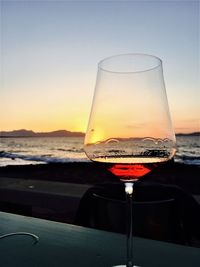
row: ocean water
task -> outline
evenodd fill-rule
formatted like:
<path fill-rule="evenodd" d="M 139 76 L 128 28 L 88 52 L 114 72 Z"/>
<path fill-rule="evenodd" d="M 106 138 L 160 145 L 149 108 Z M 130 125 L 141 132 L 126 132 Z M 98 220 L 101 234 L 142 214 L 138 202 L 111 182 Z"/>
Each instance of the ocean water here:
<path fill-rule="evenodd" d="M 49 137 L 45 138 L 35 137 L 33 138 L 0 138 L 0 166 L 15 165 L 40 164 L 62 162 L 62 163 L 69 162 L 84 162 L 89 161 L 86 156 L 83 149 L 83 143 L 84 139 L 81 137 Z M 200 136 L 177 136 L 177 152 L 175 157 L 175 161 L 181 163 L 195 165 L 200 165 Z"/>
<path fill-rule="evenodd" d="M 187 135 L 189 136 L 177 136 L 177 151 L 175 157 L 175 161 L 181 163 L 196 165 L 199 165 L 200 167 L 200 136 L 191 136 Z"/>

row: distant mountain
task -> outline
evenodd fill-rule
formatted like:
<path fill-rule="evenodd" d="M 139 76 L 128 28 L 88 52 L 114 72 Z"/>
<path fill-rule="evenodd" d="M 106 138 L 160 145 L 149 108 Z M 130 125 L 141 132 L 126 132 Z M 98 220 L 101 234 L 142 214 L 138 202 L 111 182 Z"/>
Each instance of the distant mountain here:
<path fill-rule="evenodd" d="M 19 129 L 21 130 L 5 131 L 0 131 L 0 137 L 83 137 L 85 134 L 81 132 L 73 132 L 65 130 L 60 130 L 49 132 L 35 132 L 31 130 Z"/>
<path fill-rule="evenodd" d="M 20 130 L 6 131 L 0 131 L 0 137 L 84 137 L 85 133 L 81 132 L 73 132 L 65 130 L 60 130 L 48 132 L 35 132 L 31 130 L 21 129 Z M 192 133 L 177 133 L 176 136 L 200 136 L 200 132 L 194 132 Z"/>
<path fill-rule="evenodd" d="M 176 136 L 200 136 L 200 132 L 194 132 L 192 133 L 177 133 Z"/>

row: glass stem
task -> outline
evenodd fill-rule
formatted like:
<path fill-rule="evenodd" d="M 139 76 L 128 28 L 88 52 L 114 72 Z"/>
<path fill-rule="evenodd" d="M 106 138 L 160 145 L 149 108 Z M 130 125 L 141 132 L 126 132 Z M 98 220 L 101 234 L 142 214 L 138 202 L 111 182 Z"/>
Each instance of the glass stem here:
<path fill-rule="evenodd" d="M 126 267 L 133 267 L 133 233 L 132 229 L 133 217 L 133 205 L 132 201 L 133 191 L 133 187 L 134 183 L 132 182 L 127 182 L 125 183 L 125 187 L 127 206 L 127 258 Z"/>

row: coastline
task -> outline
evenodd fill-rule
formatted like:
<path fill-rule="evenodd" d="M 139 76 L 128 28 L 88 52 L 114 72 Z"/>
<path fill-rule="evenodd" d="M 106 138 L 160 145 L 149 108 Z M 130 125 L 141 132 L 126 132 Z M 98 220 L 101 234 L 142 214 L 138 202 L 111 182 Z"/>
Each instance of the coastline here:
<path fill-rule="evenodd" d="M 15 178 L 28 180 L 30 179 L 34 180 L 51 181 L 57 181 L 65 183 L 84 184 L 92 184 L 90 185 L 106 182 L 115 182 L 119 180 L 108 171 L 104 169 L 92 162 L 70 162 L 68 163 L 51 163 L 47 164 L 25 165 L 12 165 L 0 167 L 0 177 L 7 178 Z M 175 185 L 178 186 L 188 193 L 200 195 L 200 166 L 193 165 L 189 165 L 178 163 L 170 162 L 160 167 L 156 168 L 149 174 L 140 179 L 140 181 L 143 181 L 155 183 Z"/>

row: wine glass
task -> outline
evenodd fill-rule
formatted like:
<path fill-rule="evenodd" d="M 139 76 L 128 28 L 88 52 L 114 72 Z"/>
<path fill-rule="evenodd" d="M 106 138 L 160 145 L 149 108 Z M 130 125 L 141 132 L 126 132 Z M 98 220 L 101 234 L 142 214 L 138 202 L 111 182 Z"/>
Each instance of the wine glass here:
<path fill-rule="evenodd" d="M 89 159 L 100 164 L 111 172 L 124 183 L 127 202 L 127 208 L 128 212 L 127 221 L 127 260 L 126 265 L 117 265 L 119 266 L 134 267 L 132 252 L 132 204 L 133 188 L 134 182 L 148 173 L 157 166 L 173 158 L 175 151 L 175 137 L 170 117 L 163 75 L 162 62 L 159 58 L 151 55 L 141 54 L 125 54 L 110 57 L 103 60 L 98 64 L 98 68 L 97 79 L 89 121 L 84 143 L 84 150 Z"/>

